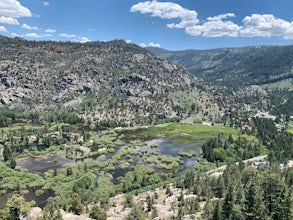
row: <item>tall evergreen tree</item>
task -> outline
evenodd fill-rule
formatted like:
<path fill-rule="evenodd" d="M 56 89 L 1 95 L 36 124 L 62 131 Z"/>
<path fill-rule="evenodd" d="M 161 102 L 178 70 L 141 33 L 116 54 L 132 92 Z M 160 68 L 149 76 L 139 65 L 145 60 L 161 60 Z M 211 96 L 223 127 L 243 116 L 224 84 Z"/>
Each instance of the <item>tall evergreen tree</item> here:
<path fill-rule="evenodd" d="M 234 204 L 234 197 L 235 199 L 234 192 L 234 186 L 230 185 L 229 184 L 227 192 L 224 198 L 222 206 L 222 210 L 224 219 L 231 219 L 231 216 Z"/>
<path fill-rule="evenodd" d="M 72 201 L 70 211 L 71 211 L 75 214 L 79 214 L 78 215 L 82 213 L 84 211 L 84 207 L 81 200 L 80 196 L 76 193 L 73 193 L 72 196 Z"/>

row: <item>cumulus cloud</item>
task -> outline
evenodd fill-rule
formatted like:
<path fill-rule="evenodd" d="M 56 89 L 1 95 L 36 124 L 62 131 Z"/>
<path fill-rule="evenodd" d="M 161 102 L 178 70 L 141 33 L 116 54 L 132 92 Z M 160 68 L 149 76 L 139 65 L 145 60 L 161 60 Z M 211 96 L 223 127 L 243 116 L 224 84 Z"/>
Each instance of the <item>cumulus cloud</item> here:
<path fill-rule="evenodd" d="M 12 17 L 10 17 L 0 16 L 0 23 L 3 23 L 13 25 L 19 25 L 19 23 L 17 19 Z"/>
<path fill-rule="evenodd" d="M 147 45 L 145 43 L 142 43 L 138 44 L 139 46 L 145 48 L 143 47 L 147 47 Z"/>
<path fill-rule="evenodd" d="M 198 23 L 199 21 L 197 17 L 197 12 L 193 10 L 191 10 L 184 8 L 178 4 L 170 2 L 144 1 L 146 2 L 141 2 L 132 6 L 130 10 L 132 12 L 139 12 L 143 14 L 149 13 L 154 17 L 159 17 L 163 19 L 178 19 L 182 20 L 178 23 L 171 23 L 167 25 L 170 28 L 185 28 Z"/>
<path fill-rule="evenodd" d="M 28 33 L 21 36 L 32 38 L 41 38 L 42 36 L 36 33 Z"/>
<path fill-rule="evenodd" d="M 32 14 L 29 9 L 23 6 L 22 6 L 20 2 L 16 0 L 1 0 L 0 3 L 0 16 L 11 17 L 17 18 L 20 17 L 31 17 L 32 15 Z"/>
<path fill-rule="evenodd" d="M 49 29 L 51 28 L 47 29 L 44 31 L 47 33 L 55 33 L 57 31 L 54 29 Z"/>
<path fill-rule="evenodd" d="M 240 32 L 242 36 L 251 37 L 260 36 L 258 37 L 263 37 L 282 36 L 289 39 L 293 37 L 293 22 L 289 22 L 285 20 L 277 18 L 274 15 L 270 14 L 262 14 L 264 15 L 257 14 L 253 14 L 250 16 L 246 16 L 243 20 L 243 22 L 245 26 Z"/>
<path fill-rule="evenodd" d="M 43 2 L 43 5 L 46 7 L 50 5 L 50 3 L 48 2 Z"/>
<path fill-rule="evenodd" d="M 35 26 L 29 26 L 28 24 L 24 23 L 21 27 L 28 30 L 38 30 L 39 28 Z"/>
<path fill-rule="evenodd" d="M 126 40 L 125 42 L 129 44 L 133 43 L 132 42 L 132 40 Z"/>
<path fill-rule="evenodd" d="M 240 29 L 240 27 L 236 24 L 231 21 L 224 21 L 224 19 L 231 17 L 235 17 L 235 14 L 231 13 L 224 14 L 213 17 L 208 17 L 206 22 L 200 22 L 198 18 L 198 14 L 195 10 L 191 10 L 184 8 L 178 4 L 170 2 L 147 1 L 145 2 L 141 2 L 132 6 L 130 10 L 132 12 L 139 12 L 143 14 L 149 13 L 154 17 L 159 17 L 163 19 L 173 19 L 178 18 L 182 20 L 178 23 L 171 23 L 167 24 L 167 28 L 183 28 L 187 34 L 195 36 L 201 35 L 209 37 L 230 36 L 237 36 Z"/>
<path fill-rule="evenodd" d="M 225 19 L 231 17 L 235 17 L 237 16 L 233 13 L 225 13 L 227 14 L 222 14 L 212 17 L 208 17 L 207 20 L 210 21 L 216 21 Z"/>
<path fill-rule="evenodd" d="M 159 43 L 155 43 L 151 42 L 151 44 L 150 42 L 148 46 L 151 47 L 156 47 L 160 48 L 161 47 Z"/>
<path fill-rule="evenodd" d="M 70 38 L 74 38 L 77 36 L 74 34 L 70 34 L 62 33 L 58 35 L 61 37 Z"/>
<path fill-rule="evenodd" d="M 90 42 L 91 40 L 89 38 L 85 37 L 82 37 L 77 41 L 83 43 Z"/>
<path fill-rule="evenodd" d="M 6 27 L 2 26 L 0 26 L 0 32 L 7 32 L 7 31 Z"/>
<path fill-rule="evenodd" d="M 200 26 L 202 33 L 203 36 L 210 37 L 216 37 L 227 36 L 234 37 L 238 36 L 239 31 L 241 28 L 236 24 L 230 21 L 228 21 L 222 20 L 229 17 L 234 17 L 236 16 L 232 13 L 227 13 L 229 14 L 224 14 L 213 17 L 208 17 L 207 19 L 208 21 L 204 23 Z"/>
<path fill-rule="evenodd" d="M 69 41 L 76 42 L 84 43 L 92 41 L 89 39 L 90 38 L 78 36 L 74 34 L 61 33 L 60 35 L 59 33 L 59 36 L 64 38 L 68 38 L 71 40 Z"/>
<path fill-rule="evenodd" d="M 271 14 L 252 14 L 251 16 L 247 16 L 242 20 L 242 24 L 237 24 L 230 20 L 237 16 L 233 13 L 222 14 L 211 17 L 207 17 L 206 20 L 202 19 L 199 22 L 198 14 L 195 10 L 191 10 L 184 8 L 178 4 L 171 2 L 159 2 L 154 0 L 152 1 L 141 2 L 132 6 L 130 10 L 132 12 L 139 12 L 143 14 L 151 14 L 152 17 L 159 17 L 163 19 L 180 19 L 180 23 L 168 23 L 167 28 L 182 28 L 188 34 L 194 36 L 217 37 L 229 36 L 234 37 L 240 36 L 245 37 L 272 37 L 277 36 L 282 37 L 285 39 L 293 39 L 293 22 L 278 18 Z"/>
<path fill-rule="evenodd" d="M 150 42 L 149 44 L 142 43 L 138 44 L 140 46 L 144 48 L 147 47 L 156 47 L 160 48 L 161 47 L 159 43 Z"/>

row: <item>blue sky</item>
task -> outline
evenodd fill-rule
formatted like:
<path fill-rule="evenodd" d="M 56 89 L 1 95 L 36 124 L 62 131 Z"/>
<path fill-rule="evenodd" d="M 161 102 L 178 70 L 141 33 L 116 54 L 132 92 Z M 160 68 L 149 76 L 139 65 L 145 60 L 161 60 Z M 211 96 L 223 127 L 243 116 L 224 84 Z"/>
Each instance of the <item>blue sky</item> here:
<path fill-rule="evenodd" d="M 167 1 L 163 0 L 149 1 L 135 0 L 9 0 L 0 0 L 0 34 L 11 37 L 18 36 L 31 40 L 47 40 L 84 42 L 91 41 L 106 41 L 116 39 L 120 39 L 143 46 L 155 46 L 171 50 L 198 49 L 204 49 L 230 47 L 238 47 L 254 45 L 286 45 L 293 44 L 293 0 L 287 0 L 171 0 Z"/>

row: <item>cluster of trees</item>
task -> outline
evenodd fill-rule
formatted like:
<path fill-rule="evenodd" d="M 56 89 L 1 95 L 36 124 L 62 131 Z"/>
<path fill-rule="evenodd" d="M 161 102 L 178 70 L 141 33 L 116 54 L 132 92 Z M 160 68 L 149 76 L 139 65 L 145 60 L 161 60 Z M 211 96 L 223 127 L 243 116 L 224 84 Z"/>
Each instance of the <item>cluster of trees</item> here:
<path fill-rule="evenodd" d="M 214 162 L 218 161 L 223 162 L 230 158 L 240 159 L 244 160 L 258 155 L 265 152 L 265 151 L 269 151 L 269 158 L 275 160 L 282 162 L 289 159 L 293 159 L 293 134 L 287 132 L 283 130 L 279 130 L 276 126 L 276 124 L 273 120 L 264 118 L 253 118 L 251 122 L 251 129 L 241 131 L 244 134 L 240 134 L 236 137 L 232 137 L 231 135 L 227 138 L 220 135 L 207 141 L 202 147 L 203 155 L 209 162 Z"/>
<path fill-rule="evenodd" d="M 261 140 L 264 145 L 268 146 L 269 150 L 270 150 L 269 157 L 270 160 L 276 160 L 280 162 L 282 162 L 293 158 L 293 134 L 291 134 L 285 131 L 281 131 L 277 129 L 275 124 L 273 120 L 269 119 L 261 118 L 255 118 L 254 117 L 253 122 L 256 132 L 256 136 Z"/>
<path fill-rule="evenodd" d="M 26 202 L 24 198 L 20 195 L 18 194 L 14 194 L 12 197 L 7 200 L 7 205 L 6 203 L 7 208 L 0 210 L 0 215 L 1 219 L 6 220 L 18 220 L 22 219 L 20 217 L 26 214 L 26 212 L 28 212 L 34 204 L 34 201 L 28 202 Z"/>
<path fill-rule="evenodd" d="M 155 173 L 153 169 L 147 166 L 143 165 L 136 165 L 133 171 L 129 172 L 128 172 L 122 177 L 118 177 L 119 183 L 119 187 L 122 192 L 129 192 L 131 191 L 140 189 L 145 186 L 154 184 L 159 183 L 169 178 L 170 178 L 170 174 L 159 173 Z"/>
<path fill-rule="evenodd" d="M 284 90 L 274 90 L 269 94 L 270 96 L 272 108 L 272 114 L 279 116 L 281 116 L 283 115 L 286 121 L 289 121 L 291 116 L 293 115 L 293 93 L 292 91 Z"/>
<path fill-rule="evenodd" d="M 218 135 L 218 137 L 212 138 L 205 143 L 202 147 L 203 157 L 207 159 L 210 162 L 217 162 L 215 161 L 223 162 L 230 158 L 240 159 L 242 160 L 250 158 L 258 155 L 263 152 L 263 148 L 258 141 L 253 139 L 249 140 L 248 136 L 239 134 L 237 137 L 233 138 L 231 134 L 228 139 L 224 139 L 223 135 Z"/>
<path fill-rule="evenodd" d="M 70 124 L 82 124 L 86 121 L 84 119 L 79 116 L 75 113 L 66 111 L 57 111 L 55 112 L 51 112 L 46 114 L 45 120 L 48 122 L 62 122 Z"/>
<path fill-rule="evenodd" d="M 11 148 L 8 146 L 4 146 L 3 153 L 2 153 L 4 161 L 5 162 L 6 162 L 9 167 L 13 169 L 15 169 L 16 165 L 16 161 L 14 156 L 13 155 Z"/>
<path fill-rule="evenodd" d="M 5 126 L 12 122 L 23 119 L 27 120 L 29 118 L 29 114 L 28 114 L 22 109 L 15 108 L 11 109 L 5 106 L 0 108 L 0 126 Z"/>
<path fill-rule="evenodd" d="M 268 168 L 264 167 L 255 168 L 241 163 L 238 165 L 230 164 L 221 176 L 216 177 L 201 175 L 196 175 L 192 171 L 187 174 L 183 182 L 177 186 L 187 190 L 187 192 L 192 192 L 197 195 L 201 201 L 207 201 L 204 210 L 204 219 L 218 220 L 225 219 L 260 219 L 289 220 L 293 218 L 293 168 L 287 168 L 281 172 L 279 166 L 272 165 Z"/>
<path fill-rule="evenodd" d="M 34 112 L 36 111 L 28 112 L 19 108 L 10 108 L 5 106 L 0 108 L 0 126 L 6 126 L 10 123 L 14 123 L 20 121 L 30 121 L 35 124 L 38 124 L 42 122 L 42 119 L 47 122 L 62 122 L 70 124 L 82 124 L 86 121 L 85 120 L 77 114 L 73 112 L 62 110 L 51 112 L 46 113 Z"/>

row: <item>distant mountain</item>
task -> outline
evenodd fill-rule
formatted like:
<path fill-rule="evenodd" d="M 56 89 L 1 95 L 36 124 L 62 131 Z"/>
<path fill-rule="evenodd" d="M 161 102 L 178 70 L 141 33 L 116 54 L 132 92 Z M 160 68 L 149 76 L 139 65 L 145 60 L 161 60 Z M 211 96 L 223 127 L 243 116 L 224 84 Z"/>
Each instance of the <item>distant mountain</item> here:
<path fill-rule="evenodd" d="M 208 81 L 219 85 L 223 85 L 236 88 L 251 85 L 261 85 L 275 82 L 286 79 L 293 78 L 293 46 L 254 46 L 256 47 L 232 48 L 228 48 L 208 50 L 196 50 L 174 51 L 169 51 L 162 49 L 147 48 L 150 52 L 159 57 L 167 60 L 175 64 L 182 65 L 191 73 Z"/>
<path fill-rule="evenodd" d="M 108 119 L 139 124 L 150 123 L 158 119 L 178 116 L 178 104 L 174 105 L 174 100 L 169 97 L 172 92 L 187 90 L 191 88 L 195 90 L 202 82 L 187 72 L 183 68 L 156 57 L 141 47 L 118 40 L 107 42 L 72 43 L 68 42 L 30 41 L 19 38 L 9 38 L 1 36 L 0 41 L 1 45 L 0 52 L 0 105 L 19 106 L 31 110 L 44 111 L 65 108 L 75 111 L 87 118 L 93 120 L 103 120 Z"/>

